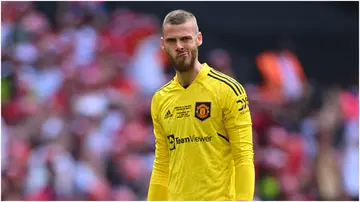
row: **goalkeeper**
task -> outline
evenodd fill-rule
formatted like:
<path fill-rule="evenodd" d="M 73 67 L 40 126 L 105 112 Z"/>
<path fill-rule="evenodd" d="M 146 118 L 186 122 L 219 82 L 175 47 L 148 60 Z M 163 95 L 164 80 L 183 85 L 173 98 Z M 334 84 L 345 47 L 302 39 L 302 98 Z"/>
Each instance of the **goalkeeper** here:
<path fill-rule="evenodd" d="M 149 187 L 148 200 L 184 200 L 188 201 L 203 200 L 253 200 L 255 176 L 254 171 L 252 135 L 252 123 L 246 93 L 242 85 L 232 78 L 209 67 L 206 63 L 202 64 L 198 61 L 198 47 L 203 43 L 203 37 L 197 26 L 196 18 L 189 12 L 182 10 L 176 10 L 169 13 L 164 20 L 162 30 L 161 45 L 176 71 L 174 78 L 157 91 L 152 99 L 151 110 L 156 140 L 155 160 Z"/>

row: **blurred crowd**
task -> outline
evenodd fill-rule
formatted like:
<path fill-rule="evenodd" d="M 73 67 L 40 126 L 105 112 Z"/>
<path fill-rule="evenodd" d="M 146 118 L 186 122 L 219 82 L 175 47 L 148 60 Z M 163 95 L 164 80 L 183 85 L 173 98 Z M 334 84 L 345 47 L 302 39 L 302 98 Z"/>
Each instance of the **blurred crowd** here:
<path fill-rule="evenodd" d="M 1 200 L 146 200 L 148 185 L 154 158 L 154 139 L 149 108 L 152 94 L 173 76 L 173 71 L 159 45 L 161 22 L 154 16 L 118 7 L 111 13 L 102 1 L 89 2 L 57 2 L 55 23 L 38 10 L 33 2 L 2 2 L 1 35 L 1 103 L 1 176 Z M 359 181 L 358 87 L 347 89 L 320 86 L 304 77 L 300 79 L 289 80 L 277 89 L 284 88 L 280 96 L 263 86 L 244 85 L 248 93 L 254 126 L 254 140 L 256 175 L 256 200 L 358 200 Z M 215 68 L 235 77 L 231 67 L 231 58 L 226 50 L 217 49 L 209 53 L 206 61 Z"/>

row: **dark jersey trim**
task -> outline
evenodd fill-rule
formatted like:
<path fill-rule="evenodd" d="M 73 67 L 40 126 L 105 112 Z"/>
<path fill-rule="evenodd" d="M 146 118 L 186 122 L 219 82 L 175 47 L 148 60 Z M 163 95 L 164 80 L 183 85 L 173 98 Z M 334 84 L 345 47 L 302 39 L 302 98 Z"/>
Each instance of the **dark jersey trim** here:
<path fill-rule="evenodd" d="M 222 135 L 218 133 L 216 134 L 221 137 L 227 141 L 228 143 L 229 141 L 229 139 Z"/>
<path fill-rule="evenodd" d="M 209 76 L 224 83 L 230 87 L 234 92 L 236 95 L 237 97 L 238 95 L 238 94 L 232 85 L 226 81 L 220 78 L 219 78 L 213 74 L 208 73 L 208 77 Z"/>
<path fill-rule="evenodd" d="M 233 84 L 237 89 L 240 94 L 240 95 L 244 93 L 242 88 L 240 84 L 235 80 L 228 76 L 220 72 L 216 71 L 210 70 L 210 72 L 222 78 L 227 80 Z"/>
<path fill-rule="evenodd" d="M 225 77 L 226 77 L 235 83 L 239 86 L 241 91 L 244 93 L 245 93 L 244 87 L 235 79 L 225 74 L 214 69 L 213 70 L 213 71 L 219 74 L 224 76 Z"/>

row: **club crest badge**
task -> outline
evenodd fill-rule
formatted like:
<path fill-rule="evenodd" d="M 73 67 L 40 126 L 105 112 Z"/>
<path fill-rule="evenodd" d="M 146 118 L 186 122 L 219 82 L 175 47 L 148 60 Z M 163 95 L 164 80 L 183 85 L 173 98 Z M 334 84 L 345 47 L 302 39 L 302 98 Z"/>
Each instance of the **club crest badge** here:
<path fill-rule="evenodd" d="M 210 117 L 211 115 L 211 102 L 196 102 L 195 107 L 195 117 L 202 121 L 203 121 Z"/>

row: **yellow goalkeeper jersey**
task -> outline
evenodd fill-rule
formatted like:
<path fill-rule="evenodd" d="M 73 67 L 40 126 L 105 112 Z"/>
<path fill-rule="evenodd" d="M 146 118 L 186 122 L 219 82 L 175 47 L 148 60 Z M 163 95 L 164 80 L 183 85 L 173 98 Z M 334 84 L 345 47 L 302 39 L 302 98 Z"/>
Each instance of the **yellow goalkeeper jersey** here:
<path fill-rule="evenodd" d="M 254 174 L 252 134 L 252 123 L 248 103 L 248 99 L 244 88 L 235 80 L 226 75 L 219 72 L 210 67 L 205 63 L 192 84 L 186 88 L 182 87 L 176 77 L 156 92 L 152 99 L 151 110 L 156 140 L 155 160 L 149 188 L 148 200 L 252 200 L 254 189 Z"/>

